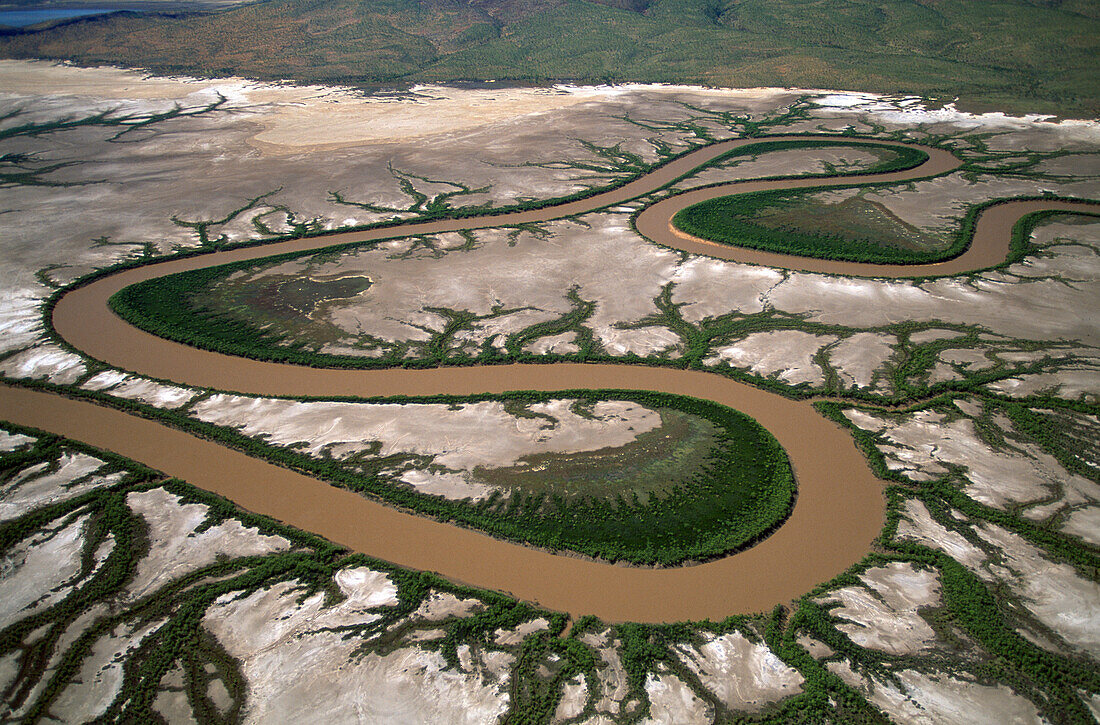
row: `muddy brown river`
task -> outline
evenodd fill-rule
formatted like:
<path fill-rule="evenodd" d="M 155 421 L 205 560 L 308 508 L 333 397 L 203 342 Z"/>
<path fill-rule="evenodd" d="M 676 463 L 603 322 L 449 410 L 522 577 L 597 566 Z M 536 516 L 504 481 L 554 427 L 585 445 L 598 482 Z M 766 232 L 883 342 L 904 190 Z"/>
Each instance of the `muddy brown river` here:
<path fill-rule="evenodd" d="M 129 284 L 179 271 L 353 242 L 554 219 L 620 203 L 658 188 L 695 167 L 734 148 L 759 141 L 806 138 L 796 136 L 728 141 L 694 151 L 623 187 L 576 202 L 538 210 L 471 219 L 437 221 L 303 239 L 158 263 L 114 274 L 64 294 L 53 311 L 53 326 L 68 343 L 94 358 L 140 374 L 195 386 L 260 395 L 366 396 L 482 393 L 521 389 L 551 391 L 584 387 L 651 390 L 706 398 L 746 412 L 772 432 L 788 453 L 798 482 L 798 498 L 790 518 L 778 531 L 748 551 L 699 565 L 666 569 L 633 568 L 540 551 L 404 512 L 144 418 L 87 402 L 0 384 L 0 418 L 35 427 L 116 452 L 232 500 L 240 506 L 394 564 L 436 572 L 451 580 L 504 592 L 573 615 L 594 614 L 606 620 L 656 622 L 725 617 L 731 614 L 757 612 L 797 597 L 861 559 L 882 527 L 885 505 L 881 482 L 871 472 L 848 432 L 819 415 L 808 402 L 798 402 L 710 373 L 626 365 L 521 365 L 410 370 L 344 370 L 309 368 L 226 356 L 161 339 L 128 325 L 108 309 L 107 298 Z M 1004 260 L 1012 223 L 1028 210 L 1083 206 L 1028 201 L 995 206 L 979 218 L 973 247 L 984 250 L 940 265 L 901 267 L 837 263 L 757 253 L 681 237 L 669 224 L 676 210 L 705 198 L 692 191 L 654 205 L 638 217 L 639 230 L 659 243 L 699 253 L 758 264 L 859 275 L 890 276 L 954 273 Z M 939 174 L 959 166 L 958 159 L 944 151 L 926 148 L 930 160 L 913 170 L 875 176 L 734 183 L 699 191 L 711 195 L 867 181 L 897 181 Z"/>

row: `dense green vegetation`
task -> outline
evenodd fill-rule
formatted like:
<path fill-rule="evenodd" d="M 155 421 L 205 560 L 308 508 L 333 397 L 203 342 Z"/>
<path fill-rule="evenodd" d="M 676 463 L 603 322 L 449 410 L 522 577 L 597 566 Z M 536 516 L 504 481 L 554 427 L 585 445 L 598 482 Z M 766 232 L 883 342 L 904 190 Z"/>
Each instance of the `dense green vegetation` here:
<path fill-rule="evenodd" d="M 999 0 L 979 4 L 958 0 L 672 0 L 618 2 L 482 0 L 473 4 L 441 0 L 330 0 L 269 0 L 210 14 L 147 15 L 123 12 L 24 30 L 7 30 L 0 40 L 0 53 L 8 57 L 41 57 L 138 66 L 162 72 L 304 80 L 377 86 L 429 81 L 496 80 L 530 83 L 569 80 L 588 82 L 684 82 L 720 86 L 765 86 L 845 89 L 917 94 L 1030 111 L 1094 114 L 1099 94 L 1095 60 L 1100 29 L 1100 14 L 1089 0 L 1050 2 Z"/>
<path fill-rule="evenodd" d="M 705 472 L 713 450 L 720 445 L 721 432 L 710 420 L 663 407 L 656 411 L 658 419 L 653 429 L 638 433 L 630 442 L 579 452 L 547 452 L 528 455 L 507 467 L 477 467 L 473 471 L 476 480 L 498 489 L 504 497 L 517 493 L 559 495 L 567 500 L 582 498 L 593 502 L 604 501 L 614 506 L 619 495 L 636 498 L 644 504 L 652 494 L 660 495 L 690 481 L 696 474 Z M 560 418 L 542 411 L 537 411 L 522 401 L 516 400 L 504 403 L 504 410 L 518 420 L 525 419 L 536 422 L 542 430 L 558 425 Z M 570 413 L 589 420 L 600 420 L 593 401 L 579 401 L 571 405 Z"/>
<path fill-rule="evenodd" d="M 817 202 L 813 197 L 814 191 L 769 191 L 707 200 L 681 210 L 674 216 L 673 223 L 681 230 L 694 236 L 728 245 L 814 258 L 883 264 L 924 263 L 939 261 L 959 254 L 954 246 L 947 251 L 932 246 L 939 240 L 899 220 L 879 205 L 854 197 L 838 203 Z"/>
<path fill-rule="evenodd" d="M 794 191 L 778 190 L 713 198 L 683 209 L 674 216 L 673 223 L 684 232 L 715 242 L 771 252 L 823 259 L 876 264 L 926 264 L 945 261 L 961 255 L 969 247 L 978 218 L 983 211 L 998 204 L 1015 200 L 1054 200 L 1074 202 L 1079 200 L 1050 195 L 1043 197 L 1020 196 L 1013 199 L 995 200 L 971 206 L 945 245 L 938 244 L 934 237 L 893 217 L 887 210 L 856 196 L 839 203 L 830 204 L 813 200 L 814 195 L 826 190 L 832 192 L 852 187 L 811 188 Z M 1062 212 L 1049 210 L 1025 216 L 1015 226 L 1006 263 L 1018 261 L 1030 247 L 1027 241 L 1036 225 Z M 864 184 L 859 189 L 875 189 L 875 184 Z M 863 204 L 854 208 L 853 202 Z"/>
<path fill-rule="evenodd" d="M 796 485 L 785 455 L 771 434 L 744 414 L 707 401 L 646 392 L 621 393 L 571 391 L 585 401 L 629 398 L 645 405 L 704 418 L 716 427 L 717 440 L 702 460 L 681 462 L 677 477 L 669 477 L 660 488 L 638 491 L 629 487 L 626 481 L 608 483 L 616 492 L 612 498 L 594 492 L 584 496 L 570 495 L 571 481 L 548 481 L 541 491 L 513 486 L 511 494 L 495 494 L 476 504 L 434 501 L 417 505 L 406 493 L 416 510 L 439 509 L 430 513 L 507 537 L 554 549 L 567 549 L 609 560 L 623 560 L 635 563 L 667 565 L 716 557 L 752 545 L 778 527 L 792 510 Z M 509 395 L 512 400 L 536 401 L 550 399 L 549 395 Z"/>
<path fill-rule="evenodd" d="M 889 211 L 855 197 L 844 202 L 831 204 L 816 202 L 812 197 L 822 189 L 811 188 L 796 191 L 778 190 L 718 197 L 685 208 L 674 216 L 673 222 L 679 229 L 700 238 L 731 245 L 817 258 L 878 263 L 920 263 L 938 261 L 961 252 L 959 242 L 947 250 L 937 249 L 937 239 L 893 217 Z M 893 151 L 888 158 L 864 169 L 843 174 L 854 176 L 893 172 L 915 167 L 927 160 L 927 154 L 919 149 L 908 147 L 860 147 Z M 845 188 L 875 189 L 875 184 L 863 184 L 858 187 L 828 187 L 832 191 Z M 799 142 L 788 142 L 791 148 L 799 148 Z M 970 239 L 960 236 L 962 248 Z M 855 145 L 836 142 L 836 146 Z"/>

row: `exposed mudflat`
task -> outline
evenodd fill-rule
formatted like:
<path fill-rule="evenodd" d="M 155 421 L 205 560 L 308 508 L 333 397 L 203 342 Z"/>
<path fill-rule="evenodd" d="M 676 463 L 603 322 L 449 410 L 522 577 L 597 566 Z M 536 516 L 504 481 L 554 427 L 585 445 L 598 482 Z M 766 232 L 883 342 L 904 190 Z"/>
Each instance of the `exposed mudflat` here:
<path fill-rule="evenodd" d="M 1081 522 L 1091 517 L 1100 505 L 1100 485 L 1083 475 L 1070 471 L 1035 444 L 1015 440 L 1010 445 L 981 434 L 979 426 L 983 412 L 981 404 L 972 399 L 959 398 L 952 412 L 926 410 L 903 416 L 876 416 L 860 410 L 848 410 L 845 415 L 858 427 L 878 434 L 886 466 L 915 481 L 928 481 L 953 471 L 960 471 L 964 481 L 963 490 L 976 501 L 1003 510 L 1020 510 L 1029 519 L 1059 524 L 1059 515 L 1071 514 L 1062 524 L 1063 528 L 1073 523 L 1068 531 L 1090 541 L 1096 534 L 1082 530 Z M 997 420 L 1001 430 L 1010 435 L 1019 433 L 1009 420 Z"/>
<path fill-rule="evenodd" d="M 522 415 L 510 412 L 503 403 L 490 401 L 457 406 L 413 404 L 401 405 L 295 401 L 215 394 L 192 407 L 192 415 L 201 421 L 231 427 L 279 446 L 292 446 L 312 453 L 342 459 L 369 451 L 386 458 L 398 454 L 428 457 L 435 473 L 441 467 L 450 472 L 463 472 L 468 480 L 477 468 L 502 468 L 516 465 L 522 458 L 544 453 L 575 453 L 622 446 L 663 424 L 660 415 L 654 410 L 626 401 L 601 401 L 583 416 L 573 410 L 576 399 L 557 399 L 525 407 Z M 437 475 L 410 481 L 419 488 L 439 479 Z"/>
<path fill-rule="evenodd" d="M 223 558 L 251 556 L 286 551 L 291 543 L 281 538 L 261 535 L 233 520 L 206 527 L 197 532 L 210 514 L 208 507 L 200 504 L 183 504 L 164 489 L 154 489 L 147 492 L 129 495 L 126 500 L 130 508 L 144 519 L 148 528 L 149 550 L 138 565 L 133 580 L 127 585 L 127 593 L 136 600 L 153 592 L 190 571 L 199 570 Z"/>
<path fill-rule="evenodd" d="M 914 670 L 904 670 L 895 674 L 896 682 L 892 683 L 865 676 L 853 670 L 847 661 L 829 662 L 828 669 L 856 689 L 868 695 L 871 701 L 897 722 L 920 722 L 932 725 L 946 725 L 963 721 L 995 725 L 1006 722 L 1039 724 L 1043 721 L 1034 705 L 1004 685 L 989 686 L 944 675 L 930 675 Z"/>
<path fill-rule="evenodd" d="M 88 515 L 75 517 L 33 537 L 9 552 L 1 562 L 6 595 L 0 608 L 0 626 L 5 627 L 14 622 L 18 616 L 39 611 L 64 598 L 81 577 L 81 545 L 88 523 Z"/>
<path fill-rule="evenodd" d="M 108 370 L 97 374 L 84 381 L 81 387 L 91 390 L 109 390 L 111 395 L 116 397 L 135 400 L 160 408 L 178 408 L 192 400 L 197 395 L 196 391 L 178 386 L 168 385 L 126 374 L 117 370 Z"/>
<path fill-rule="evenodd" d="M 324 607 L 321 592 L 301 601 L 293 582 L 257 592 L 245 598 L 221 601 L 208 612 L 205 624 L 233 656 L 242 662 L 244 677 L 258 686 L 244 715 L 247 722 L 293 721 L 321 716 L 328 721 L 360 721 L 386 723 L 429 722 L 481 723 L 494 721 L 504 713 L 508 697 L 503 678 L 507 673 L 466 673 L 450 669 L 439 653 L 410 646 L 382 655 L 355 656 L 356 642 L 326 628 L 368 623 L 379 616 L 363 610 L 361 603 L 385 604 L 386 580 L 378 578 L 374 588 L 333 607 Z"/>
<path fill-rule="evenodd" d="M 906 563 L 894 562 L 887 566 L 870 569 L 859 576 L 866 587 L 845 587 L 818 599 L 819 604 L 836 605 L 830 609 L 832 616 L 849 621 L 836 627 L 858 645 L 894 655 L 911 655 L 926 649 L 936 637 L 935 632 L 919 614 L 920 609 L 937 605 L 940 601 L 936 576 L 933 572 L 916 570 Z"/>
<path fill-rule="evenodd" d="M 72 683 L 62 691 L 53 705 L 52 710 L 55 719 L 69 723 L 87 722 L 103 715 L 109 706 L 117 697 L 122 687 L 124 675 L 123 664 L 140 645 L 142 641 L 161 626 L 163 622 L 152 622 L 139 627 L 122 626 L 97 639 Z"/>
<path fill-rule="evenodd" d="M 739 631 L 719 636 L 703 635 L 704 641 L 699 647 L 680 646 L 677 653 L 684 664 L 698 677 L 705 687 L 729 708 L 736 711 L 757 711 L 770 703 L 800 692 L 803 676 L 774 655 L 765 644 L 753 642 Z"/>
<path fill-rule="evenodd" d="M 693 725 L 713 722 L 713 709 L 706 701 L 702 699 L 676 675 L 671 673 L 651 673 L 646 679 L 645 690 L 650 702 L 650 717 L 645 720 L 646 725 L 658 725 L 662 723 L 683 723 L 687 725 Z"/>
<path fill-rule="evenodd" d="M 73 498 L 95 488 L 112 485 L 120 479 L 119 474 L 93 475 L 103 466 L 103 462 L 91 456 L 80 453 L 69 453 L 62 456 L 53 468 L 40 465 L 22 471 L 10 477 L 0 488 L 0 521 L 9 521 L 45 505 Z M 24 437 L 29 442 L 34 439 Z"/>

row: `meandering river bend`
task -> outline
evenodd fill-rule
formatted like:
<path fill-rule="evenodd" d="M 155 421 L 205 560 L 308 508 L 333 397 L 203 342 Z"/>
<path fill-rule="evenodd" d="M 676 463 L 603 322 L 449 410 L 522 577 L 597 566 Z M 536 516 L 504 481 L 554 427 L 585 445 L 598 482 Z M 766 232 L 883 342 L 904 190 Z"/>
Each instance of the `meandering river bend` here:
<path fill-rule="evenodd" d="M 731 614 L 761 611 L 799 596 L 862 558 L 881 529 L 885 510 L 882 488 L 846 430 L 820 416 L 808 402 L 792 400 L 707 372 L 608 364 L 519 365 L 418 370 L 342 370 L 309 368 L 233 357 L 160 339 L 131 326 L 110 312 L 106 300 L 127 285 L 176 272 L 353 242 L 550 220 L 618 204 L 658 189 L 699 165 L 736 148 L 761 141 L 802 140 L 805 135 L 732 140 L 699 149 L 621 187 L 578 201 L 537 210 L 474 218 L 434 221 L 302 239 L 156 263 L 116 273 L 65 293 L 54 306 L 52 324 L 62 339 L 92 357 L 140 374 L 196 386 L 259 395 L 366 396 L 493 393 L 508 390 L 560 390 L 584 387 L 651 390 L 706 398 L 746 412 L 771 431 L 787 451 L 798 481 L 798 498 L 790 518 L 778 531 L 750 550 L 699 565 L 664 569 L 632 568 L 539 551 L 404 512 L 144 418 L 89 402 L 0 384 L 0 418 L 35 427 L 107 449 L 228 498 L 244 508 L 321 535 L 344 546 L 399 565 L 436 572 L 455 581 L 511 593 L 519 598 L 576 615 L 594 614 L 606 620 L 657 622 L 726 617 Z M 930 159 L 914 169 L 877 175 L 741 182 L 687 192 L 650 206 L 636 218 L 639 231 L 662 245 L 738 261 L 806 270 L 881 277 L 955 273 L 989 265 L 1005 259 L 1012 225 L 1023 213 L 1045 208 L 1083 208 L 1059 202 L 1016 202 L 994 206 L 980 216 L 971 248 L 957 259 L 937 265 L 899 267 L 828 262 L 727 247 L 686 237 L 671 227 L 671 216 L 682 207 L 716 195 L 763 190 L 916 179 L 948 172 L 961 163 L 947 151 L 925 148 Z"/>

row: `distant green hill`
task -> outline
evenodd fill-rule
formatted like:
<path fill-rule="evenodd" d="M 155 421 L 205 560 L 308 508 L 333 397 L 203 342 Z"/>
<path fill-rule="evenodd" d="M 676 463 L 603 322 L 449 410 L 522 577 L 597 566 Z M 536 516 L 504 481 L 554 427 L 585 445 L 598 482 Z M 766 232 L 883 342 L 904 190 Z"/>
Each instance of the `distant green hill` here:
<path fill-rule="evenodd" d="M 597 3 L 579 0 L 268 0 L 211 14 L 147 15 L 124 13 L 79 20 L 28 32 L 5 30 L 0 36 L 0 56 L 72 59 L 79 62 L 136 65 L 156 71 L 210 75 L 239 74 L 258 78 L 347 83 L 372 86 L 417 82 L 492 79 L 539 83 L 560 79 L 586 82 L 665 81 L 730 86 L 791 86 L 913 93 L 1012 109 L 1095 115 L 1100 108 L 1100 4 L 1092 0 L 605 0 Z"/>

